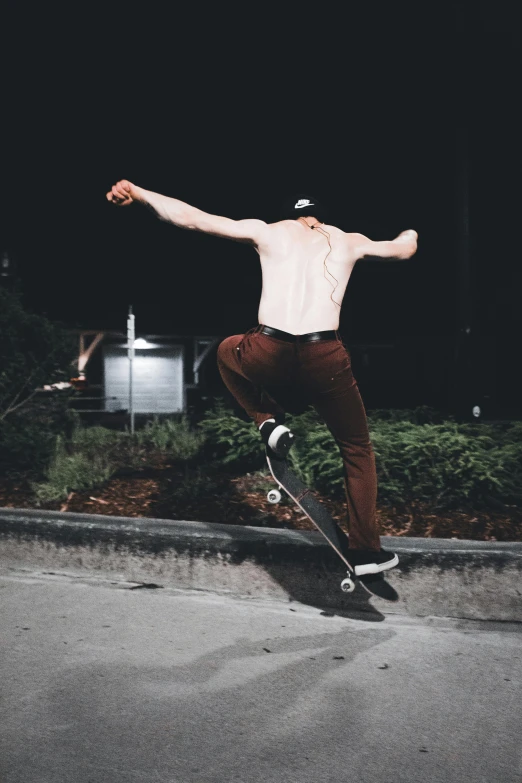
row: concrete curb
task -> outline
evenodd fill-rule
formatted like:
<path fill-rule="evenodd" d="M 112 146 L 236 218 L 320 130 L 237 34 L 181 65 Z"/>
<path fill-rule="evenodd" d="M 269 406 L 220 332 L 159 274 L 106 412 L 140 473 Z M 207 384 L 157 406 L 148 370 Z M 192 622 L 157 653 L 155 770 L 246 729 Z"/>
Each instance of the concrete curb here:
<path fill-rule="evenodd" d="M 293 600 L 315 606 L 340 610 L 348 616 L 382 619 L 385 614 L 396 613 L 417 616 L 441 616 L 473 619 L 522 622 L 522 542 L 482 542 L 457 540 L 382 537 L 383 546 L 399 553 L 400 567 L 389 572 L 388 580 L 398 594 L 395 602 L 369 595 L 359 584 L 353 594 L 342 594 L 339 586 L 345 572 L 341 562 L 319 533 L 196 522 L 117 517 L 38 510 L 0 508 L 0 566 L 5 569 L 57 570 L 71 574 L 95 573 L 132 582 L 153 582 L 167 587 L 207 590 L 240 596 Z"/>

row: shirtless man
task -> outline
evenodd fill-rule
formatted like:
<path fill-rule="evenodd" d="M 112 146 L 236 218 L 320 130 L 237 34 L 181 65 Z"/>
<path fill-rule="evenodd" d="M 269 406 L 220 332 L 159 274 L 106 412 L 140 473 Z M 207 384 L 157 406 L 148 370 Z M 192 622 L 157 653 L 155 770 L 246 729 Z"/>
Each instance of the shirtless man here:
<path fill-rule="evenodd" d="M 264 442 L 280 455 L 285 455 L 292 444 L 293 434 L 283 425 L 285 410 L 279 401 L 292 390 L 314 407 L 329 429 L 340 449 L 347 502 L 349 535 L 344 550 L 357 575 L 380 572 L 398 565 L 398 555 L 382 549 L 376 517 L 377 480 L 374 454 L 369 436 L 365 410 L 351 368 L 350 356 L 338 333 L 340 308 L 351 273 L 357 260 L 371 257 L 409 259 L 417 250 L 417 233 L 413 230 L 404 231 L 393 240 L 375 242 L 358 233 L 347 233 L 326 223 L 325 209 L 309 195 L 298 195 L 286 208 L 283 220 L 270 224 L 258 219 L 235 220 L 207 213 L 176 199 L 145 190 L 126 180 L 121 180 L 106 195 L 109 202 L 123 207 L 137 201 L 153 209 L 159 218 L 179 227 L 251 244 L 259 254 L 262 271 L 262 290 L 258 314 L 259 324 L 245 334 L 228 337 L 219 344 L 217 361 L 224 383 L 259 428 Z"/>

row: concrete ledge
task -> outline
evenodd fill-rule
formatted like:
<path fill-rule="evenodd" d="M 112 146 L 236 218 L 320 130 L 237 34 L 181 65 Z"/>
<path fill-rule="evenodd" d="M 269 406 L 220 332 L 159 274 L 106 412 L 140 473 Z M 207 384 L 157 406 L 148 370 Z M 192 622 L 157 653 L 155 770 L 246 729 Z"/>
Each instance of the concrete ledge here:
<path fill-rule="evenodd" d="M 371 596 L 359 585 L 353 594 L 343 594 L 339 586 L 345 572 L 342 563 L 319 533 L 181 521 L 116 517 L 37 510 L 0 508 L 0 564 L 2 568 L 53 570 L 74 574 L 96 573 L 132 582 L 153 582 L 168 587 L 208 590 L 241 596 L 294 600 L 315 606 L 341 610 L 349 616 L 381 619 L 388 613 L 522 622 L 522 543 L 479 542 L 457 540 L 382 537 L 383 546 L 399 553 L 400 565 L 389 573 L 388 580 L 399 594 L 395 603 Z"/>

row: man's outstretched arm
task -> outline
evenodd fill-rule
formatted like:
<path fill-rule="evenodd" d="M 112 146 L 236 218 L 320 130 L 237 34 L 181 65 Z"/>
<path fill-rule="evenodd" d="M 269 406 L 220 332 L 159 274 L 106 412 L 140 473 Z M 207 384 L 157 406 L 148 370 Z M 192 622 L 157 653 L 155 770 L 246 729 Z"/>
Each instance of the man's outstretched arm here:
<path fill-rule="evenodd" d="M 373 241 L 361 234 L 357 234 L 353 235 L 356 254 L 358 259 L 372 258 L 385 258 L 401 260 L 405 260 L 411 258 L 417 250 L 417 241 L 418 235 L 416 231 L 411 229 L 401 232 L 394 240 L 388 241 Z"/>
<path fill-rule="evenodd" d="M 106 195 L 107 201 L 120 206 L 127 206 L 137 201 L 149 207 L 163 220 L 185 229 L 194 230 L 221 237 L 252 244 L 257 246 L 261 241 L 264 230 L 267 224 L 263 221 L 254 219 L 236 220 L 207 213 L 182 201 L 143 189 L 126 180 L 120 180 Z"/>

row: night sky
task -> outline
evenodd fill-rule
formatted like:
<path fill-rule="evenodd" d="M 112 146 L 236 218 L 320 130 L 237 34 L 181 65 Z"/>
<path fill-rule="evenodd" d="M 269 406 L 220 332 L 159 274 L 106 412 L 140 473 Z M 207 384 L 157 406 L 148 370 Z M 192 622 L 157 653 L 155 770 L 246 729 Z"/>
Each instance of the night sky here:
<path fill-rule="evenodd" d="M 0 217 L 0 246 L 15 258 L 26 301 L 33 308 L 76 327 L 124 329 L 128 304 L 135 308 L 137 331 L 227 335 L 255 326 L 262 279 L 257 254 L 247 246 L 166 226 L 139 205 L 120 210 L 106 203 L 105 192 L 121 177 L 229 218 L 275 219 L 280 202 L 289 192 L 307 190 L 330 205 L 336 225 L 376 239 L 390 239 L 408 227 L 419 231 L 419 253 L 409 262 L 358 262 L 341 313 L 341 330 L 349 339 L 386 340 L 403 336 L 453 334 L 458 322 L 457 266 L 460 217 L 458 206 L 459 128 L 468 133 L 471 177 L 470 201 L 474 315 L 479 330 L 501 329 L 521 286 L 519 234 L 520 123 L 518 119 L 520 56 L 514 23 L 500 3 L 411 4 L 396 2 L 316 6 L 314 18 L 303 5 L 293 5 L 287 14 L 266 5 L 229 6 L 141 4 L 132 12 L 129 4 L 49 5 L 7 3 L 2 20 L 2 197 Z"/>

